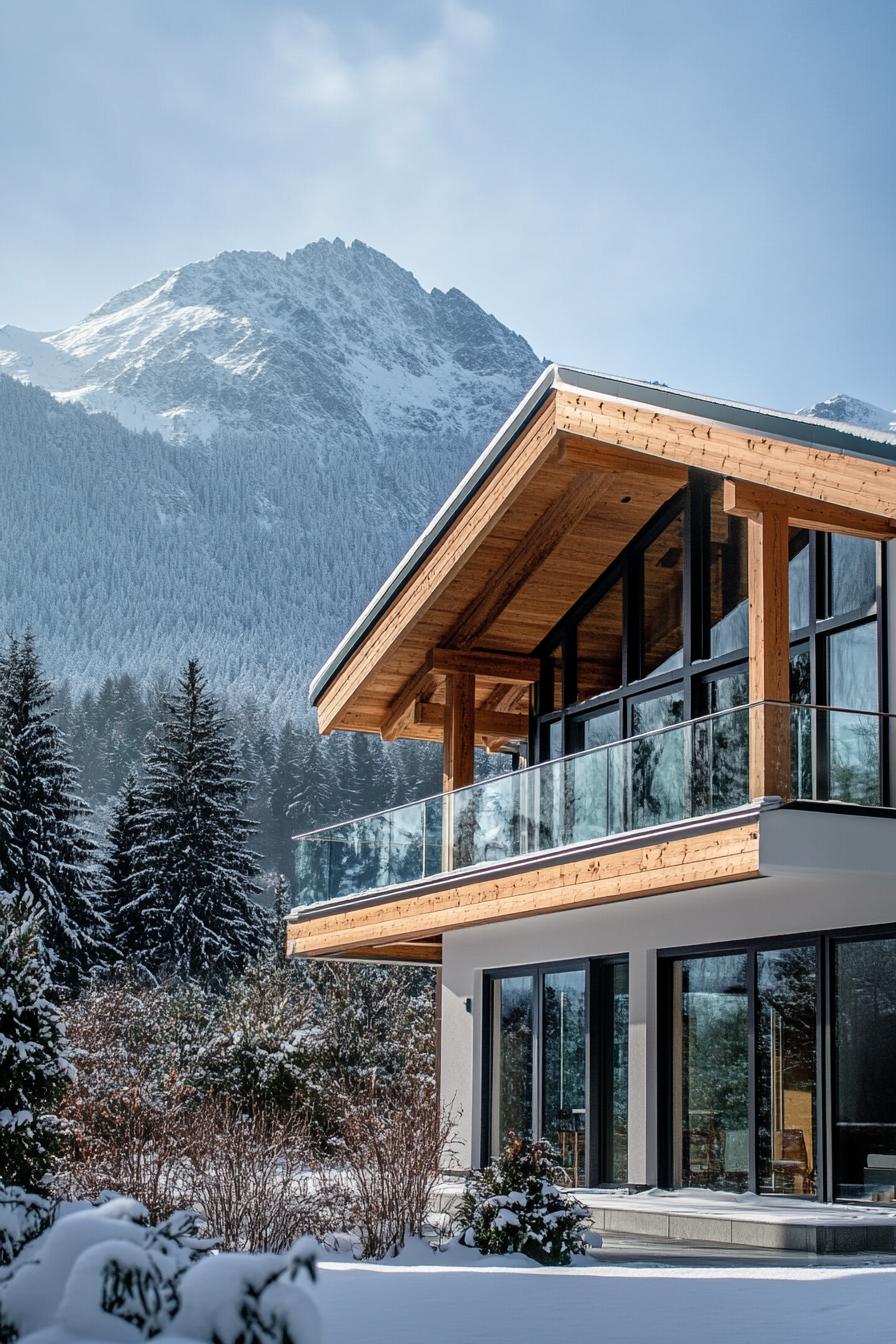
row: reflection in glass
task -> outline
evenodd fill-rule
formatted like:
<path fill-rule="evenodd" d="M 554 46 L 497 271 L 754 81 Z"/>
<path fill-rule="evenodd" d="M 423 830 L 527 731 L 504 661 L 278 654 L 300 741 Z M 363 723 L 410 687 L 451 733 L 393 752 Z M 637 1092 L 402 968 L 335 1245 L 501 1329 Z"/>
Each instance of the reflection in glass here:
<path fill-rule="evenodd" d="M 674 1183 L 679 1186 L 701 1187 L 742 1192 L 747 1188 L 749 1161 L 748 1080 L 748 1007 L 746 954 L 675 960 L 673 971 L 673 1094 L 675 1110 Z"/>
<path fill-rule="evenodd" d="M 620 736 L 620 717 L 618 709 L 614 708 L 589 717 L 581 725 L 584 754 L 570 758 L 568 769 L 569 840 L 573 842 L 606 836 L 624 829 L 625 746 L 617 743 Z"/>
<path fill-rule="evenodd" d="M 580 622 L 577 628 L 577 654 L 576 658 L 577 700 L 581 701 L 618 688 L 622 683 L 623 617 L 623 592 L 620 578 Z"/>
<path fill-rule="evenodd" d="M 877 592 L 877 544 L 872 540 L 837 534 L 831 534 L 829 538 L 829 576 L 830 606 L 829 615 L 834 616 L 856 613 L 871 614 L 875 607 Z"/>
<path fill-rule="evenodd" d="M 757 1145 L 758 1191 L 763 1194 L 814 1195 L 816 1187 L 816 952 L 813 946 L 758 951 L 757 956 L 757 1019 L 756 1066 L 758 1117 Z"/>
<path fill-rule="evenodd" d="M 645 550 L 643 557 L 643 676 L 681 666 L 683 661 L 683 601 L 684 539 L 683 516 L 679 515 Z"/>
<path fill-rule="evenodd" d="M 612 963 L 610 970 L 612 977 L 612 1135 L 609 1180 L 624 1184 L 628 1178 L 628 1088 L 629 1066 L 629 1010 L 628 959 Z"/>
<path fill-rule="evenodd" d="M 791 631 L 802 629 L 809 624 L 810 602 L 810 549 L 808 532 L 791 530 L 790 537 L 790 558 L 788 579 L 789 627 Z"/>
<path fill-rule="evenodd" d="M 737 671 L 706 683 L 707 713 L 720 716 L 696 722 L 693 729 L 692 813 L 708 813 L 742 805 L 748 800 L 749 723 L 746 708 L 742 713 L 730 712 L 747 704 L 747 671 Z"/>
<path fill-rule="evenodd" d="M 631 823 L 634 828 L 651 826 L 678 819 L 684 815 L 686 790 L 684 730 L 664 732 L 641 738 L 636 735 L 683 722 L 684 703 L 681 691 L 674 692 L 634 702 L 632 706 L 631 779 Z"/>
<path fill-rule="evenodd" d="M 896 938 L 843 942 L 835 946 L 834 979 L 834 1144 L 836 1195 L 841 1198 L 890 1203 L 896 1202 Z"/>
<path fill-rule="evenodd" d="M 799 799 L 812 799 L 814 795 L 814 783 L 813 728 L 811 704 L 811 664 L 808 644 L 804 644 L 792 649 L 790 657 L 790 699 L 794 707 L 791 711 L 791 788 L 793 797 Z"/>
<path fill-rule="evenodd" d="M 581 1186 L 585 1181 L 586 1060 L 586 975 L 584 969 L 545 973 L 543 981 L 543 1053 L 542 1135 L 558 1149 L 568 1184 Z"/>
<path fill-rule="evenodd" d="M 710 656 L 714 657 L 745 647 L 748 641 L 747 616 L 747 529 L 745 520 L 725 514 L 723 500 L 723 485 L 721 481 L 713 486 L 710 498 L 709 587 L 710 617 Z"/>
<path fill-rule="evenodd" d="M 829 795 L 832 799 L 873 806 L 880 802 L 879 737 L 879 722 L 874 714 L 851 714 L 832 711 L 827 714 L 829 758 Z M 829 701 L 836 708 L 872 711 L 878 710 L 877 623 L 873 621 L 830 635 L 827 641 Z"/>
<path fill-rule="evenodd" d="M 492 1081 L 492 1123 L 491 1146 L 493 1156 L 498 1153 L 511 1133 L 524 1137 L 532 1136 L 533 1016 L 534 977 L 527 975 L 497 979 L 493 982 Z"/>

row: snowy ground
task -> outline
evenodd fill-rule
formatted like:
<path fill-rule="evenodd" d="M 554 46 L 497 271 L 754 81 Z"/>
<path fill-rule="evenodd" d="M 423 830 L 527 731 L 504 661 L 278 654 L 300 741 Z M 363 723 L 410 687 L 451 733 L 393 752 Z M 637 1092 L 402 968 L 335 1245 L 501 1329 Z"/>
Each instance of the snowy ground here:
<path fill-rule="evenodd" d="M 459 1264 L 415 1251 L 399 1261 L 385 1264 L 354 1264 L 341 1260 L 321 1263 L 317 1298 L 324 1325 L 324 1344 L 358 1338 L 368 1344 L 559 1344 L 692 1344 L 696 1338 L 707 1344 L 787 1344 L 810 1340 L 815 1344 L 891 1339 L 896 1311 L 896 1267 L 665 1269 L 602 1267 L 548 1269 L 483 1259 Z"/>

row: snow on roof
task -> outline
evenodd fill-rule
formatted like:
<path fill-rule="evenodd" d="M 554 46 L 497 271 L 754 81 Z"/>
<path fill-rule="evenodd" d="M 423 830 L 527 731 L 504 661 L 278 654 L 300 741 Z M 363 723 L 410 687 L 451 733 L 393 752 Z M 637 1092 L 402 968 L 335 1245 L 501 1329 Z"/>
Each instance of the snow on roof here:
<path fill-rule="evenodd" d="M 563 387 L 658 409 L 830 451 L 896 465 L 896 435 L 860 426 L 847 426 L 797 413 L 782 412 L 671 388 L 664 385 L 584 370 L 556 363 L 548 366 L 500 429 L 349 630 L 311 682 L 308 699 L 314 704 L 394 597 L 413 574 L 552 389 Z"/>

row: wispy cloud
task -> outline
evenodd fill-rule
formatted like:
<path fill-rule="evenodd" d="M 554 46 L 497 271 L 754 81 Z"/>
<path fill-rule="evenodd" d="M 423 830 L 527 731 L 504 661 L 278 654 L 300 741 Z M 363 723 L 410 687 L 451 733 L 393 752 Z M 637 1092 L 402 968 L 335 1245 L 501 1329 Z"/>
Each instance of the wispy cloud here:
<path fill-rule="evenodd" d="M 277 20 L 270 32 L 281 103 L 325 123 L 330 134 L 338 123 L 360 135 L 379 158 L 396 162 L 427 139 L 434 121 L 457 96 L 472 63 L 478 61 L 493 42 L 494 25 L 487 13 L 455 0 L 447 0 L 434 13 L 434 30 L 414 40 L 404 42 L 397 26 L 368 23 L 353 27 L 350 37 L 344 25 L 328 22 L 305 11 Z"/>

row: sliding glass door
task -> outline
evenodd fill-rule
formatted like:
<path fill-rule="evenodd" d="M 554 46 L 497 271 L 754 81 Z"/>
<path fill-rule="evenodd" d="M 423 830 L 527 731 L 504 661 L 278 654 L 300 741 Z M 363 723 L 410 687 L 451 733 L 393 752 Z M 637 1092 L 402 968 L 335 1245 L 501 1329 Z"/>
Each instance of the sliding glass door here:
<path fill-rule="evenodd" d="M 569 1185 L 625 1181 L 627 1174 L 628 1011 L 628 960 L 610 959 L 492 973 L 485 978 L 486 1000 L 490 1005 L 485 1049 L 489 1064 L 485 1101 L 485 1156 L 494 1157 L 512 1134 L 545 1138 L 556 1148 Z"/>
<path fill-rule="evenodd" d="M 815 1193 L 816 1143 L 816 1051 L 817 945 L 812 944 L 713 952 L 671 958 L 667 966 L 671 1035 L 668 1048 L 671 1065 L 670 1129 L 671 1181 L 676 1187 L 699 1187 L 740 1193 L 752 1189 L 764 1194 L 811 1195 Z"/>

